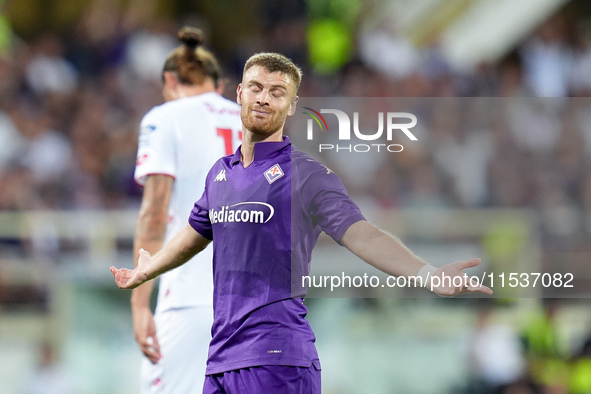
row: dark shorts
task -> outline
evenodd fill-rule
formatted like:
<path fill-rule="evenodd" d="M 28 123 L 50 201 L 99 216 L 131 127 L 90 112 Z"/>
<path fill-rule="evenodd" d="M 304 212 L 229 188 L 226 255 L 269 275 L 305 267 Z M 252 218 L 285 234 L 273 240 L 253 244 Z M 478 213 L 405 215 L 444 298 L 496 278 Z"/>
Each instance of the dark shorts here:
<path fill-rule="evenodd" d="M 252 367 L 206 376 L 204 385 L 203 394 L 321 394 L 321 373 L 319 369 L 313 365 L 309 367 L 301 367 L 274 365 L 264 366 Z"/>

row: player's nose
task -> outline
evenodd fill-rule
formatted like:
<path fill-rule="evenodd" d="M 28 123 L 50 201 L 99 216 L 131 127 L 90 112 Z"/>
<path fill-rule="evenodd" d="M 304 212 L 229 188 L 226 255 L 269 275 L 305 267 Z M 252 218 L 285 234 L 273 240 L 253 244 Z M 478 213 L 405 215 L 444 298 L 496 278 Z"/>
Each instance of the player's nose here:
<path fill-rule="evenodd" d="M 269 105 L 269 93 L 268 91 L 263 89 L 258 95 L 257 98 L 257 104 L 262 105 L 260 106 Z"/>

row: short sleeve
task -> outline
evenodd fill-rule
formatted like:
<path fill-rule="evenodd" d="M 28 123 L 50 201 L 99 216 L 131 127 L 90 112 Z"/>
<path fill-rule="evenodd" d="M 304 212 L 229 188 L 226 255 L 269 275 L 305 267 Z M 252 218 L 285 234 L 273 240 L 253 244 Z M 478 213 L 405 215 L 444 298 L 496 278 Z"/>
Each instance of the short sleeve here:
<path fill-rule="evenodd" d="M 308 212 L 314 223 L 320 227 L 323 231 L 339 243 L 344 233 L 352 224 L 365 219 L 358 206 L 352 201 L 338 176 L 333 172 L 319 163 L 317 163 L 321 168 L 310 172 L 302 188 L 302 197 L 307 208 Z"/>
<path fill-rule="evenodd" d="M 147 176 L 157 174 L 168 175 L 174 178 L 176 177 L 176 137 L 174 131 L 174 122 L 165 112 L 162 107 L 156 107 L 144 116 L 140 125 L 136 166 L 134 176 L 135 181 L 140 185 L 144 184 Z"/>
<path fill-rule="evenodd" d="M 213 235 L 212 226 L 211 222 L 209 218 L 209 206 L 207 196 L 207 186 L 201 198 L 195 203 L 193 208 L 190 214 L 188 222 L 194 230 L 204 237 L 210 240 L 213 240 Z"/>

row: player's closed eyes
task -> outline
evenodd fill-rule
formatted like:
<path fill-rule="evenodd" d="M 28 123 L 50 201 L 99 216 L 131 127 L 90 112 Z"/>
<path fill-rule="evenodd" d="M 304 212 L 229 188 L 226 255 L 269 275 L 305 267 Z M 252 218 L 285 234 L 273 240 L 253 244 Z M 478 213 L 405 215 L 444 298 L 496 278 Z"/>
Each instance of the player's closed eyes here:
<path fill-rule="evenodd" d="M 275 98 L 280 98 L 285 96 L 286 92 L 282 89 L 273 89 L 270 91 L 270 95 Z M 263 89 L 260 85 L 256 84 L 250 84 L 249 87 L 250 91 L 254 93 L 259 93 L 263 91 Z"/>

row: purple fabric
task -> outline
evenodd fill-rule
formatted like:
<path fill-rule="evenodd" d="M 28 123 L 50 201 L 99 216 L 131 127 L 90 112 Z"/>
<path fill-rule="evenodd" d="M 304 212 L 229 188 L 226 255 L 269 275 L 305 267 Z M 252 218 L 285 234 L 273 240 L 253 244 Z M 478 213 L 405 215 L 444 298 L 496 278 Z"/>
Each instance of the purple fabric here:
<path fill-rule="evenodd" d="M 206 376 L 203 391 L 204 394 L 231 394 L 235 393 L 246 394 L 321 394 L 321 371 L 314 366 L 307 367 L 279 366 L 271 365 L 247 368 L 213 375 Z"/>
<path fill-rule="evenodd" d="M 307 309 L 304 305 L 305 290 L 291 285 L 309 273 L 312 250 L 322 230 L 338 242 L 349 225 L 364 219 L 357 206 L 351 201 L 338 177 L 324 166 L 303 153 L 293 149 L 288 137 L 281 142 L 255 143 L 254 162 L 245 169 L 240 162 L 240 149 L 234 155 L 221 158 L 208 173 L 204 195 L 196 203 L 189 219 L 191 226 L 203 236 L 214 241 L 213 273 L 214 277 L 214 320 L 206 375 L 214 374 L 242 368 L 266 365 L 283 365 L 307 367 L 318 361 L 314 335 L 306 318 Z"/>

